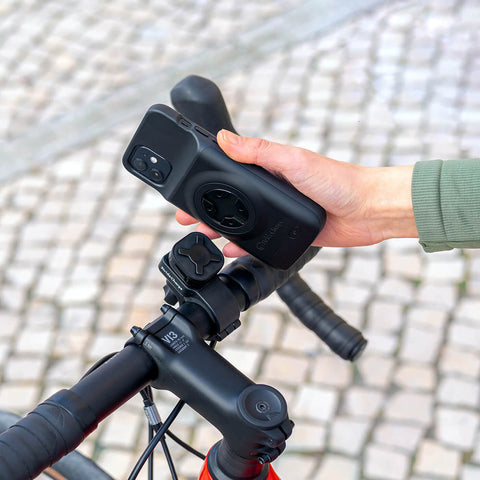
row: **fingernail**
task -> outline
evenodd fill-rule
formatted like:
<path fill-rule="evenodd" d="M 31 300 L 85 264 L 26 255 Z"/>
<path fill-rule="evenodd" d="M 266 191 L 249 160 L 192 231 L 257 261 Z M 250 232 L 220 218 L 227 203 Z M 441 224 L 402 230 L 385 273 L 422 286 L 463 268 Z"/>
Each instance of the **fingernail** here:
<path fill-rule="evenodd" d="M 240 143 L 241 139 L 241 137 L 227 130 L 223 129 L 220 133 L 224 142 L 229 143 L 235 145 Z"/>

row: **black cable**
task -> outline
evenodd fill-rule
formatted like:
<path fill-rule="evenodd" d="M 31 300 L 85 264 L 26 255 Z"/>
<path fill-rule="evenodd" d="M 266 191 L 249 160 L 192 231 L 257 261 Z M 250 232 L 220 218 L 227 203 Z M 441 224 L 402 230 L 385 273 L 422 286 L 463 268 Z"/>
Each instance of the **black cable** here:
<path fill-rule="evenodd" d="M 190 445 L 181 439 L 168 429 L 166 435 L 177 444 L 188 452 L 200 458 L 198 459 L 205 460 L 207 456 L 200 452 Z M 153 395 L 152 389 L 150 385 L 143 389 L 140 393 L 144 401 L 145 406 L 151 406 L 154 404 Z M 154 426 L 156 432 L 163 424 L 161 421 L 159 424 Z"/>
<path fill-rule="evenodd" d="M 154 470 L 154 455 L 150 455 L 148 461 L 148 480 L 153 480 Z M 149 445 L 152 440 L 153 440 L 154 434 L 154 428 L 149 423 L 148 430 L 148 439 Z"/>
<path fill-rule="evenodd" d="M 140 391 L 144 404 L 144 408 L 149 408 L 154 407 L 153 392 L 150 384 Z M 178 480 L 170 453 L 167 445 L 163 437 L 161 441 L 163 449 L 173 480 Z M 148 443 L 149 445 L 152 441 L 156 432 L 162 424 L 157 424 L 155 425 L 151 424 L 151 420 L 152 419 L 148 418 Z M 148 459 L 148 480 L 153 480 L 154 470 L 154 455 L 150 455 Z"/>
<path fill-rule="evenodd" d="M 190 453 L 196 456 L 202 460 L 206 460 L 206 455 L 203 454 L 182 440 L 170 431 L 167 431 L 167 435 L 174 441 L 183 448 Z"/>
<path fill-rule="evenodd" d="M 150 384 L 140 391 L 140 393 L 144 401 L 144 405 L 147 406 L 153 405 L 153 394 Z M 154 455 L 150 455 L 148 461 L 148 480 L 153 480 L 154 476 Z M 154 428 L 149 421 L 148 426 L 148 443 L 152 442 L 155 432 Z"/>
<path fill-rule="evenodd" d="M 165 440 L 165 435 L 167 435 L 185 450 L 203 460 L 207 457 L 192 447 L 168 430 L 185 403 L 181 399 L 170 414 L 164 423 L 160 422 L 156 425 L 149 425 L 149 444 L 137 462 L 128 479 L 129 480 L 135 480 L 148 459 L 148 479 L 153 480 L 153 451 L 160 441 L 170 470 L 172 480 L 178 480 L 173 460 L 167 444 Z M 154 406 L 153 393 L 151 386 L 149 385 L 140 391 L 145 406 L 150 407 Z M 93 366 L 85 375 L 87 375 L 104 363 L 116 353 L 114 353 L 104 357 Z M 213 341 L 208 345 L 214 349 L 216 345 L 217 341 Z M 157 432 L 152 436 L 154 431 Z"/>
<path fill-rule="evenodd" d="M 145 405 L 147 405 L 148 402 L 153 403 L 153 394 L 152 389 L 150 385 L 145 386 L 140 392 L 141 395 L 143 399 Z"/>
<path fill-rule="evenodd" d="M 106 355 L 102 358 L 98 360 L 95 364 L 90 367 L 87 371 L 81 378 L 82 379 L 83 379 L 93 372 L 95 370 L 105 363 L 114 356 L 120 352 L 113 352 L 111 353 Z"/>
<path fill-rule="evenodd" d="M 177 476 L 174 463 L 167 444 L 166 441 L 165 437 L 162 437 L 160 441 L 160 442 L 162 446 L 167 463 L 171 474 L 172 480 L 178 480 L 178 476 Z"/>
<path fill-rule="evenodd" d="M 141 470 L 148 459 L 159 442 L 175 419 L 178 415 L 185 404 L 184 400 L 180 400 L 176 405 L 161 427 L 155 435 L 137 462 L 128 479 L 129 480 L 135 480 L 138 476 Z"/>

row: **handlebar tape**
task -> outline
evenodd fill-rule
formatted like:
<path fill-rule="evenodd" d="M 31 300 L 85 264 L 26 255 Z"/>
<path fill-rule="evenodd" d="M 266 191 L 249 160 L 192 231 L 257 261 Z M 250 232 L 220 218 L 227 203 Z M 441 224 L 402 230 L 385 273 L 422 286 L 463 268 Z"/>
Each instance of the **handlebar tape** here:
<path fill-rule="evenodd" d="M 84 439 L 97 425 L 94 415 L 80 397 L 67 390 L 62 390 L 51 397 L 6 431 L 0 438 L 0 480 L 24 480 L 34 478 L 45 469 L 78 446 Z M 80 415 L 74 416 L 70 410 L 74 404 L 78 412 L 83 412 L 84 416 Z"/>
<path fill-rule="evenodd" d="M 310 290 L 309 286 L 302 280 L 298 274 L 294 274 L 289 281 L 279 288 L 277 292 L 282 300 L 288 305 L 291 312 L 299 318 L 305 326 L 310 329 L 328 345 L 330 349 L 344 359 L 352 361 L 356 360 L 361 354 L 366 346 L 367 342 L 360 332 L 348 324 L 329 307 L 323 301 L 320 297 Z"/>
<path fill-rule="evenodd" d="M 119 353 L 85 377 L 70 389 L 57 392 L 38 406 L 29 414 L 0 435 L 0 480 L 28 480 L 34 478 L 65 455 L 73 450 L 97 427 L 98 423 L 144 387 L 156 374 L 156 368 L 147 353 L 135 346 L 127 346 Z"/>

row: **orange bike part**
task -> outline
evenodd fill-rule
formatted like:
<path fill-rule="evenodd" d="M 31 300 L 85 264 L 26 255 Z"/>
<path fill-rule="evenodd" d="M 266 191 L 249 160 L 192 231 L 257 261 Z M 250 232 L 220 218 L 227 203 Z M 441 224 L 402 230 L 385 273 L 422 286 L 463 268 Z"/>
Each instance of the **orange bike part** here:
<path fill-rule="evenodd" d="M 200 475 L 199 480 L 214 480 L 210 475 L 208 471 L 207 462 L 207 460 L 205 460 Z M 280 480 L 280 479 L 277 475 L 273 469 L 274 468 L 270 465 L 269 467 L 269 471 L 268 475 L 265 480 Z"/>

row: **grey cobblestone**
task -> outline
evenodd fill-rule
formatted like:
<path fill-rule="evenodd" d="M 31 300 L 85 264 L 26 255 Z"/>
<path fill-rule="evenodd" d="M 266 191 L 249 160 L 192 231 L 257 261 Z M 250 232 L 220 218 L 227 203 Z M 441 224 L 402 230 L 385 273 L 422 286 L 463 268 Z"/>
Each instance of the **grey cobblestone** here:
<path fill-rule="evenodd" d="M 366 458 L 365 474 L 372 479 L 399 480 L 403 480 L 407 478 L 409 467 L 408 455 L 394 450 L 388 447 L 371 444 L 367 447 Z"/>
<path fill-rule="evenodd" d="M 331 418 L 334 411 L 336 410 L 338 402 L 338 394 L 333 388 L 312 386 L 307 384 L 300 387 L 298 393 L 292 406 L 292 413 L 299 417 L 307 420 L 321 422 L 328 422 Z"/>
<path fill-rule="evenodd" d="M 456 409 L 445 407 L 436 408 L 436 414 L 435 437 L 444 445 L 450 446 L 462 451 L 470 451 L 474 448 L 476 439 L 475 434 L 478 428 L 479 422 L 478 414 L 472 412 L 464 409 Z"/>
<path fill-rule="evenodd" d="M 373 437 L 374 441 L 378 444 L 401 449 L 410 452 L 415 452 L 424 433 L 424 429 L 423 427 L 393 422 L 381 422 L 375 429 Z"/>
<path fill-rule="evenodd" d="M 350 387 L 345 393 L 343 397 L 343 403 L 342 410 L 347 414 L 358 417 L 375 418 L 383 407 L 385 396 L 383 392 L 378 390 L 362 387 Z"/>
<path fill-rule="evenodd" d="M 347 478 L 354 480 L 358 480 L 360 473 L 360 467 L 357 461 L 343 456 L 331 454 L 326 454 L 321 466 L 314 478 L 316 480 L 327 480 L 334 477 Z"/>
<path fill-rule="evenodd" d="M 358 369 L 364 384 L 368 386 L 383 388 L 387 388 L 390 384 L 392 379 L 392 374 L 394 369 L 395 363 L 394 359 L 387 357 L 374 355 L 369 353 L 364 355 L 357 363 Z"/>
<path fill-rule="evenodd" d="M 433 367 L 414 364 L 401 364 L 397 369 L 392 380 L 394 384 L 404 389 L 422 391 L 432 391 L 436 384 L 436 377 Z"/>
<path fill-rule="evenodd" d="M 460 452 L 450 450 L 431 440 L 424 440 L 419 447 L 418 454 L 414 467 L 414 473 L 436 476 L 443 476 L 446 478 L 455 478 L 458 474 L 461 460 L 460 459 Z"/>
<path fill-rule="evenodd" d="M 341 360 L 328 355 L 318 355 L 314 362 L 311 374 L 311 380 L 313 382 L 341 389 L 346 387 L 351 384 L 353 376 L 352 367 Z"/>
<path fill-rule="evenodd" d="M 372 425 L 370 420 L 364 418 L 346 417 L 336 417 L 332 424 L 330 438 L 328 445 L 331 451 L 347 455 L 348 456 L 355 456 L 359 455 L 364 446 Z"/>
<path fill-rule="evenodd" d="M 122 347 L 132 324 L 143 325 L 159 315 L 164 283 L 156 267 L 160 258 L 188 230 L 174 222 L 172 207 L 122 169 L 120 157 L 143 111 L 150 103 L 167 101 L 168 89 L 185 74 L 198 73 L 213 77 L 220 85 L 240 132 L 297 145 L 362 165 L 394 165 L 435 158 L 478 157 L 479 114 L 478 4 L 473 0 L 362 2 L 363 14 L 350 2 L 304 1 L 152 1 L 140 9 L 135 1 L 83 2 L 74 8 L 51 0 L 39 3 L 7 0 L 0 5 L 0 87 L 0 179 L 11 178 L 0 186 L 0 407 L 24 412 L 52 392 L 70 385 L 100 356 Z M 285 394 L 296 428 L 285 453 L 275 464 L 282 478 L 301 480 L 428 480 L 439 479 L 470 480 L 480 476 L 480 302 L 480 255 L 472 250 L 425 255 L 416 241 L 407 239 L 359 249 L 324 249 L 305 270 L 304 278 L 349 322 L 363 330 L 370 343 L 363 357 L 353 366 L 337 358 L 314 336 L 288 314 L 276 295 L 241 317 L 244 325 L 220 346 L 220 351 L 245 374 L 278 387 Z M 145 430 L 140 401 L 134 398 L 80 447 L 118 478 L 125 477 L 144 445 Z M 218 432 L 187 409 L 174 430 L 205 451 L 219 438 Z M 174 446 L 181 480 L 195 479 L 201 462 L 187 458 Z M 158 394 L 160 412 L 164 418 L 176 400 L 170 394 Z M 158 458 L 158 479 L 167 478 L 165 461 Z"/>

